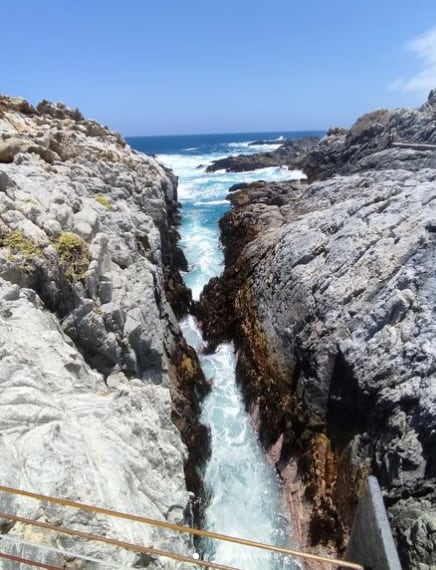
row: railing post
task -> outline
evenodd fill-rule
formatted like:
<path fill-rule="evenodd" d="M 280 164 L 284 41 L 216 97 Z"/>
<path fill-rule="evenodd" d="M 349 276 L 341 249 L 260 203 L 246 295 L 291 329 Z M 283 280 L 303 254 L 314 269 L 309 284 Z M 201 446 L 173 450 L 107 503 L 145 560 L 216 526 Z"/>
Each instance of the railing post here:
<path fill-rule="evenodd" d="M 401 566 L 389 523 L 380 488 L 376 477 L 370 476 L 367 480 L 365 491 L 359 502 L 354 520 L 349 542 L 344 559 L 356 561 L 363 565 L 366 570 L 401 570 Z"/>

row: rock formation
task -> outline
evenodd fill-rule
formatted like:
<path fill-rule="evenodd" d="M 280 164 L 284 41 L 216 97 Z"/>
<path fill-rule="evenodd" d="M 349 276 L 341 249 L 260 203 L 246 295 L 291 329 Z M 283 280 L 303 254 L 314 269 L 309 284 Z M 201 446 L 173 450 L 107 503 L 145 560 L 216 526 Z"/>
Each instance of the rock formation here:
<path fill-rule="evenodd" d="M 309 137 L 301 139 L 285 141 L 277 150 L 247 155 L 232 156 L 214 161 L 206 170 L 211 172 L 222 169 L 234 172 L 256 169 L 273 166 L 287 166 L 291 169 L 299 169 L 304 171 L 310 181 L 322 179 L 338 174 L 349 174 L 363 169 L 400 168 L 405 162 L 408 170 L 417 170 L 428 167 L 436 168 L 436 157 L 424 148 L 411 149 L 407 147 L 399 148 L 392 152 L 394 143 L 436 144 L 436 128 L 434 124 L 436 101 L 436 89 L 430 93 L 427 103 L 417 109 L 381 109 L 363 115 L 349 130 L 337 127 L 329 129 L 323 138 Z"/>
<path fill-rule="evenodd" d="M 223 278 L 212 280 L 203 292 L 198 311 L 211 347 L 224 339 L 234 339 L 238 353 L 238 373 L 248 406 L 257 422 L 260 438 L 283 478 L 299 544 L 316 548 L 332 544 L 341 551 L 347 538 L 359 494 L 366 476 L 371 472 L 379 478 L 404 569 L 429 570 L 436 567 L 436 311 L 436 149 L 398 148 L 391 142 L 436 143 L 436 95 L 432 92 L 426 105 L 416 110 L 377 111 L 364 116 L 347 132 L 333 129 L 301 161 L 313 183 L 259 183 L 234 187 L 229 196 L 233 209 L 220 221 L 226 262 Z"/>
<path fill-rule="evenodd" d="M 190 490 L 199 492 L 200 484 L 195 466 L 207 453 L 207 433 L 197 422 L 199 410 L 194 394 L 199 396 L 208 389 L 194 354 L 183 339 L 168 298 L 180 314 L 190 300 L 177 271 L 185 262 L 177 244 L 177 179 L 154 159 L 131 150 L 119 135 L 63 105 L 41 102 L 36 109 L 23 100 L 0 97 L 0 275 L 1 417 L 0 448 L 2 484 L 164 520 L 192 522 L 184 518 L 189 500 L 184 477 Z M 148 527 L 1 495 L 1 510 L 156 547 L 186 548 L 186 540 Z M 135 554 L 49 535 L 43 538 L 54 545 L 128 565 L 135 561 Z M 10 533 L 35 542 L 45 534 L 17 524 Z M 65 561 L 52 552 L 43 560 L 71 568 L 82 568 L 80 561 Z M 4 561 L 1 568 L 14 567 Z"/>
<path fill-rule="evenodd" d="M 302 139 L 287 140 L 282 144 L 276 150 L 248 155 L 240 155 L 227 157 L 213 161 L 212 164 L 207 167 L 206 172 L 212 172 L 223 169 L 229 172 L 237 172 L 255 170 L 261 168 L 276 166 L 291 166 L 296 169 L 300 168 L 300 161 L 304 159 L 310 150 L 316 147 L 320 139 L 314 136 L 310 136 Z M 266 141 L 257 141 L 258 144 L 267 144 Z"/>

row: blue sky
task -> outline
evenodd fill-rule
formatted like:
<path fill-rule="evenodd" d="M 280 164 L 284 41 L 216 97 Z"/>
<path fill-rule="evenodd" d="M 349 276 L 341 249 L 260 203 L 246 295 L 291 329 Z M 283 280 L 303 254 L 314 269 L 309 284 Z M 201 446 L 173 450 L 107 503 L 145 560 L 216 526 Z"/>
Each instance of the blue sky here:
<path fill-rule="evenodd" d="M 44 98 L 63 102 L 127 135 L 323 129 L 333 125 L 350 126 L 361 113 L 380 107 L 416 106 L 424 101 L 430 88 L 436 86 L 436 0 L 215 0 L 3 0 L 0 40 L 0 92 L 23 96 L 35 103 Z"/>

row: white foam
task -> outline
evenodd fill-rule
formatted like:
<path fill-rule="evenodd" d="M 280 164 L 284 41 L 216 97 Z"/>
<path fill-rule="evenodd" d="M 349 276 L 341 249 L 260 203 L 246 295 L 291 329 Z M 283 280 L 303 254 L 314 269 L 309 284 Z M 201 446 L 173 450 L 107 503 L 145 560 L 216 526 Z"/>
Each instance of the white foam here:
<path fill-rule="evenodd" d="M 213 383 L 213 390 L 203 403 L 202 422 L 210 426 L 212 441 L 212 455 L 205 472 L 205 484 L 212 492 L 212 499 L 206 513 L 206 523 L 209 530 L 258 541 L 273 543 L 277 529 L 277 514 L 280 510 L 278 492 L 274 474 L 267 463 L 258 443 L 249 417 L 246 413 L 242 397 L 234 379 L 235 360 L 233 346 L 229 344 L 222 344 L 215 354 L 204 356 L 202 362 L 206 374 Z M 258 570 L 270 567 L 271 555 L 244 547 L 220 542 L 212 548 L 212 559 L 221 563 L 236 566 L 242 565 Z"/>
<path fill-rule="evenodd" d="M 194 206 L 208 206 L 223 205 L 227 205 L 230 203 L 225 199 L 221 200 L 216 200 L 202 201 L 198 201 L 193 203 Z"/>
<path fill-rule="evenodd" d="M 249 148 L 251 145 L 251 141 L 246 141 L 248 142 L 233 142 L 228 144 L 229 147 L 234 148 Z"/>
<path fill-rule="evenodd" d="M 189 343 L 195 347 L 199 355 L 204 373 L 214 387 L 202 404 L 201 421 L 210 428 L 212 443 L 212 454 L 205 470 L 204 481 L 211 498 L 205 517 L 205 525 L 208 530 L 259 541 L 284 544 L 288 531 L 281 518 L 280 495 L 277 480 L 260 447 L 235 379 L 235 357 L 233 344 L 221 344 L 214 354 L 203 354 L 204 342 L 196 322 L 192 316 L 188 316 L 181 323 L 182 330 Z M 192 290 L 194 299 L 198 299 L 205 284 L 213 277 L 220 274 L 223 260 L 222 251 L 219 245 L 219 230 L 216 222 L 210 220 L 211 206 L 222 206 L 224 212 L 228 203 L 225 198 L 231 185 L 243 182 L 282 180 L 301 177 L 300 173 L 279 167 L 264 168 L 256 171 L 237 173 L 216 172 L 210 173 L 205 172 L 205 167 L 198 168 L 199 164 L 207 164 L 219 154 L 190 156 L 176 155 L 160 155 L 160 159 L 173 169 L 179 177 L 179 198 L 184 206 L 182 210 L 181 243 L 191 269 L 184 277 L 186 283 Z M 238 545 L 223 543 L 210 544 L 205 542 L 202 546 L 207 558 L 225 564 L 257 570 L 290 569 L 293 563 L 264 552 Z M 235 150 L 241 147 L 239 143 L 231 148 Z"/>
<path fill-rule="evenodd" d="M 251 148 L 255 149 L 255 152 L 265 152 L 277 150 L 280 146 L 283 146 L 279 143 L 277 144 L 267 143 L 260 143 L 258 144 L 253 144 L 252 143 Z"/>

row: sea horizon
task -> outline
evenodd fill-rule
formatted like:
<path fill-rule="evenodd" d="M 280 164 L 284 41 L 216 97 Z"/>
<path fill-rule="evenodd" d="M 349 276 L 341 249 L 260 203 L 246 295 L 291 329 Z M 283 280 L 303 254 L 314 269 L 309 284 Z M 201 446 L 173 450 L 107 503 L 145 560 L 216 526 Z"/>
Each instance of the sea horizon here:
<path fill-rule="evenodd" d="M 207 152 L 211 152 L 211 147 L 215 147 L 218 145 L 240 143 L 246 144 L 257 141 L 265 141 L 279 144 L 285 140 L 291 140 L 313 136 L 323 136 L 326 131 L 307 130 L 287 131 L 264 131 L 221 133 L 212 133 L 177 135 L 150 135 L 128 136 L 125 137 L 126 142 L 134 148 L 143 152 L 155 154 L 167 154 L 178 153 L 181 151 L 194 151 L 196 154 L 200 147 L 208 146 Z M 232 149 L 227 149 L 229 154 L 233 154 Z M 257 150 L 267 150 L 267 148 Z M 239 152 L 243 152 L 241 148 Z"/>
<path fill-rule="evenodd" d="M 211 132 L 200 132 L 164 134 L 139 134 L 129 135 L 121 133 L 124 138 L 156 138 L 175 137 L 198 136 L 204 136 L 215 135 L 219 136 L 230 135 L 249 135 L 265 133 L 266 134 L 270 134 L 303 133 L 315 133 L 326 132 L 328 129 L 298 129 L 292 130 L 286 129 L 286 130 L 250 131 L 233 131 Z"/>

